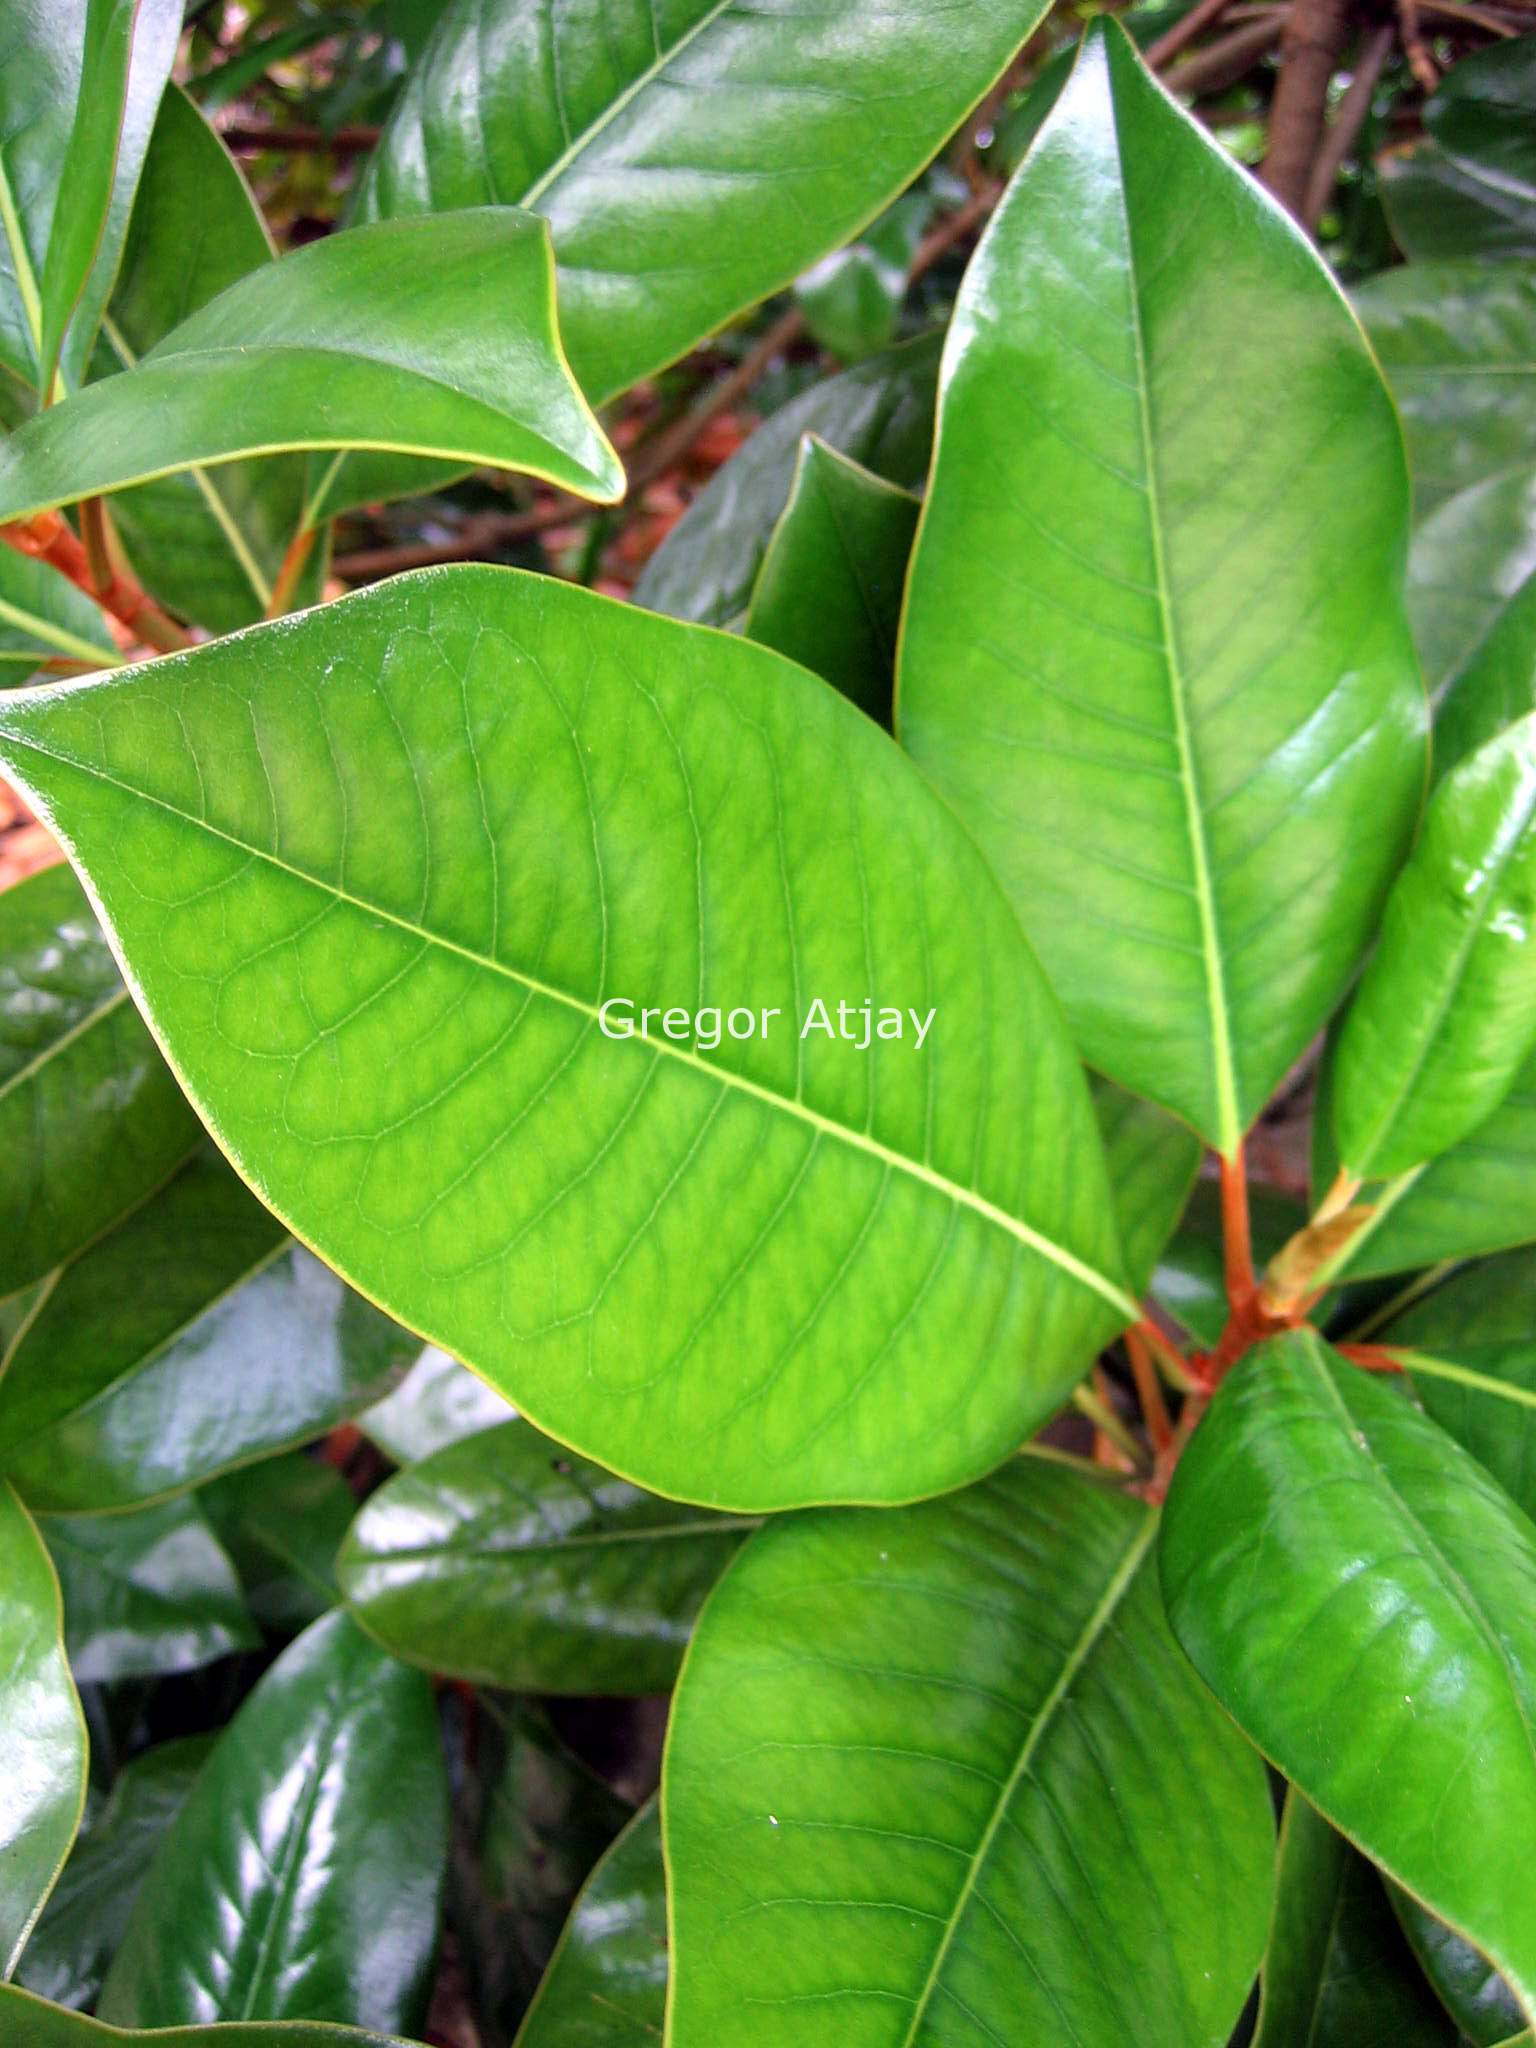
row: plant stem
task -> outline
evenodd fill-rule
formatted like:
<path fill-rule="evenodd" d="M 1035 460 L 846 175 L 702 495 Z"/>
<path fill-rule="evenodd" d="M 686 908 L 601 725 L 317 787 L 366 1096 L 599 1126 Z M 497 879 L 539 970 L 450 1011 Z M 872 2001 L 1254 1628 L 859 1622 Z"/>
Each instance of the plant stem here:
<path fill-rule="evenodd" d="M 1355 145 L 1371 109 L 1377 83 L 1396 38 L 1392 24 L 1382 24 L 1367 41 L 1356 66 L 1353 78 L 1319 151 L 1310 176 L 1301 216 L 1304 227 L 1314 231 L 1334 192 L 1340 170 Z"/>
<path fill-rule="evenodd" d="M 126 569 L 109 570 L 106 588 L 98 588 L 85 547 L 58 513 L 43 512 L 24 522 L 0 526 L 0 540 L 27 556 L 50 563 L 123 625 L 142 643 L 164 653 L 191 647 L 192 639 L 154 603 Z"/>
<path fill-rule="evenodd" d="M 317 528 L 303 525 L 292 537 L 285 552 L 272 588 L 272 593 L 265 615 L 269 619 L 278 618 L 289 610 L 294 590 L 314 547 L 317 537 Z"/>
<path fill-rule="evenodd" d="M 1260 174 L 1262 182 L 1293 215 L 1301 217 L 1322 138 L 1329 85 L 1344 46 L 1348 22 L 1348 0 L 1292 0 L 1282 38 L 1280 70 L 1270 116 L 1268 146 Z"/>
<path fill-rule="evenodd" d="M 1367 1344 L 1343 1343 L 1336 1347 L 1342 1356 L 1363 1369 L 1378 1372 L 1400 1373 L 1404 1371 L 1403 1363 L 1395 1354 L 1386 1348 Z"/>
<path fill-rule="evenodd" d="M 1246 1316 L 1251 1310 L 1258 1293 L 1252 1257 L 1247 1181 L 1241 1141 L 1230 1161 L 1223 1155 L 1219 1160 L 1224 1272 L 1229 1308 L 1234 1316 Z"/>
<path fill-rule="evenodd" d="M 1200 0 L 1178 23 L 1149 45 L 1144 54 L 1149 68 L 1157 71 L 1181 52 L 1208 27 L 1213 25 L 1227 10 L 1233 0 Z"/>
<path fill-rule="evenodd" d="M 1140 1331 L 1133 1328 L 1125 1333 L 1125 1344 L 1146 1428 L 1155 1453 L 1162 1455 L 1172 1444 L 1173 1431 L 1150 1350 Z"/>
<path fill-rule="evenodd" d="M 1073 1404 L 1116 1449 L 1136 1467 L 1145 1467 L 1145 1453 L 1134 1437 L 1111 1408 L 1085 1385 L 1081 1385 L 1072 1393 Z"/>

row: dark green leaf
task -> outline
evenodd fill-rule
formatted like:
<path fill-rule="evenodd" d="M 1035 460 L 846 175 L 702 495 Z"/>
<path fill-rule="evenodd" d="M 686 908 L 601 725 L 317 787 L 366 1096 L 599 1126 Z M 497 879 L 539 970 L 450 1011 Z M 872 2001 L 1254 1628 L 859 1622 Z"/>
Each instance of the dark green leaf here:
<path fill-rule="evenodd" d="M 111 665 L 120 659 L 99 607 L 54 569 L 9 547 L 0 547 L 0 689 L 25 680 L 46 659 L 59 659 L 93 668 Z"/>
<path fill-rule="evenodd" d="M 1189 1201 L 1204 1151 L 1200 1139 L 1184 1124 L 1157 1107 L 1096 1076 L 1092 1079 L 1092 1092 L 1107 1161 L 1112 1195 L 1132 1291 L 1143 1292 Z"/>
<path fill-rule="evenodd" d="M 383 2029 L 415 2030 L 424 2016 L 446 1849 L 446 1784 L 428 1680 L 379 1652 L 342 1612 L 315 1623 L 266 1673 L 218 1742 L 154 1857 L 101 1993 L 100 2016 L 120 2026 L 161 2027 L 235 2019 L 332 2019 Z"/>
<path fill-rule="evenodd" d="M 711 0 L 681 0 L 661 13 L 632 8 L 607 15 L 599 37 L 585 16 L 551 13 L 535 0 L 454 0 L 409 79 L 361 186 L 360 211 L 368 219 L 482 204 L 487 193 L 548 216 L 560 265 L 561 326 L 578 380 L 597 403 L 679 356 L 740 310 L 768 296 L 879 213 L 935 154 L 1041 18 L 1040 0 L 981 0 L 937 9 L 923 0 L 823 0 L 760 11 Z"/>
<path fill-rule="evenodd" d="M 96 377 L 128 368 L 227 286 L 273 260 L 266 226 L 236 165 L 191 101 L 173 85 L 162 102 L 133 210 L 123 261 L 93 365 Z M 291 455 L 180 472 L 117 495 L 112 517 L 140 577 L 161 602 L 217 631 L 230 631 L 264 616 L 284 553 L 300 521 L 305 499 L 306 457 Z M 318 576 L 313 572 L 299 593 L 318 595 Z M 317 572 L 324 550 L 315 550 L 310 561 Z"/>
<path fill-rule="evenodd" d="M 1267 1341 L 1228 1376 L 1177 1467 L 1168 1498 L 1160 1556 L 1169 1616 L 1188 1656 L 1240 1725 L 1319 1810 L 1385 1871 L 1482 1950 L 1505 1972 L 1528 2014 L 1536 1994 L 1536 1895 L 1525 1881 L 1536 1808 L 1536 1529 L 1468 1454 L 1392 1387 L 1348 1365 L 1310 1330 Z"/>
<path fill-rule="evenodd" d="M 156 1848 L 183 1802 L 212 1745 L 210 1736 L 195 1736 L 159 1744 L 121 1769 L 101 1810 L 85 1824 L 22 1956 L 16 1979 L 30 1991 L 68 2006 L 93 2003 L 123 1932 L 137 1890 Z M 6 2015 L 0 2006 L 0 2027 Z"/>
<path fill-rule="evenodd" d="M 807 434 L 803 439 L 789 499 L 770 540 L 752 596 L 746 634 L 820 674 L 880 724 L 890 727 L 896 643 L 907 562 L 919 515 L 919 501 Z"/>
<path fill-rule="evenodd" d="M 1253 2048 L 1454 2048 L 1455 2030 L 1421 1976 L 1377 1874 L 1293 1787 L 1288 1794 L 1280 1834 L 1275 1911 L 1262 1974 L 1263 1992 Z"/>
<path fill-rule="evenodd" d="M 836 2048 L 945 2039 L 1219 2048 L 1235 2023 L 1261 1954 L 1272 1888 L 1273 1829 L 1262 1767 L 1182 1659 L 1163 1617 L 1151 1552 L 1157 1518 L 1147 1507 L 1039 1459 L 1022 1457 L 971 1491 L 894 1513 L 813 1514 L 771 1521 L 745 1547 L 702 1614 L 674 1702 L 662 1794 L 674 1962 L 668 2035 L 675 2048 Z"/>
<path fill-rule="evenodd" d="M 198 1125 L 133 1004 L 80 886 L 68 869 L 54 866 L 0 892 L 0 1292 L 9 1293 L 44 1274 L 138 1204 L 188 1156 L 198 1137 Z"/>
<path fill-rule="evenodd" d="M 623 494 L 623 469 L 569 374 L 555 327 L 552 266 L 545 224 L 511 208 L 481 208 L 440 219 L 385 222 L 323 239 L 242 277 L 169 333 L 132 368 L 97 383 L 27 422 L 0 445 L 0 522 L 181 470 L 284 449 L 370 447 L 525 471 L 604 501 Z"/>
<path fill-rule="evenodd" d="M 339 1602 L 333 1563 L 356 1510 L 356 1502 L 340 1473 L 332 1466 L 297 1450 L 231 1471 L 199 1489 L 199 1501 L 237 1565 L 249 1612 L 265 1628 L 280 1635 L 297 1632 Z"/>
<path fill-rule="evenodd" d="M 473 1682 L 535 1693 L 641 1694 L 665 1691 L 672 1683 L 700 1604 L 753 1523 L 679 1508 L 569 1454 L 522 1421 L 513 1421 L 465 1438 L 388 1482 L 363 1507 L 337 1560 L 337 1582 L 359 1621 L 394 1654 L 430 1670 Z"/>
<path fill-rule="evenodd" d="M 892 343 L 907 290 L 908 272 L 933 209 L 932 199 L 922 191 L 908 192 L 855 239 L 816 262 L 796 283 L 794 296 L 814 340 L 846 362 L 855 362 Z"/>
<path fill-rule="evenodd" d="M 934 334 L 912 341 L 812 387 L 770 417 L 697 496 L 642 573 L 633 593 L 637 604 L 682 619 L 724 627 L 745 612 L 767 547 L 790 495 L 804 435 L 809 434 L 895 485 L 918 486 L 926 473 L 934 425 L 935 388 L 941 336 Z"/>
<path fill-rule="evenodd" d="M 1500 474 L 1459 493 L 1436 510 L 1415 534 L 1410 560 L 1409 596 L 1414 632 L 1432 697 L 1438 702 L 1448 684 L 1484 640 L 1520 587 L 1536 572 L 1536 468 Z"/>
<path fill-rule="evenodd" d="M 506 2041 L 531 2000 L 553 1952 L 581 1884 L 630 1816 L 631 1809 L 560 1741 L 542 1715 L 518 1703 L 498 1737 L 482 1805 L 472 1816 L 472 1843 L 456 1860 L 449 1914 L 467 1965 L 483 2038 Z M 482 1755 L 488 1746 L 487 1731 L 477 1734 L 476 1748 Z"/>
<path fill-rule="evenodd" d="M 83 1812 L 87 1772 L 86 1731 L 64 1653 L 61 1600 L 56 1577 L 36 1528 L 9 1486 L 0 1480 L 0 1751 L 5 1763 L 0 1775 L 0 1978 L 9 1977 L 66 1858 Z"/>
<path fill-rule="evenodd" d="M 219 1470 L 316 1436 L 378 1397 L 412 1354 L 411 1339 L 304 1251 L 217 1157 L 204 1150 L 158 1195 L 61 1271 L 6 1357 L 0 1380 L 0 1467 L 32 1506 L 59 1513 L 90 1513 L 142 1503 L 195 1485 Z"/>
<path fill-rule="evenodd" d="M 139 173 L 181 28 L 181 0 L 9 0 L 0 27 L 0 367 L 41 396 L 53 387 L 56 366 L 67 386 L 79 383 L 119 260 Z"/>
<path fill-rule="evenodd" d="M 1448 680 L 1435 714 L 1433 764 L 1437 778 L 1536 708 L 1536 575 L 1534 571 L 1502 607 L 1484 636 Z"/>
<path fill-rule="evenodd" d="M 1536 1047 L 1536 720 L 1534 711 L 1464 760 L 1440 783 L 1411 856 L 1393 884 L 1377 945 L 1346 1013 L 1334 1049 L 1333 1120 L 1340 1163 L 1356 1179 L 1391 1179 L 1450 1149 L 1489 1119 Z"/>
<path fill-rule="evenodd" d="M 514 1412 L 504 1398 L 479 1377 L 435 1347 L 426 1347 L 395 1390 L 356 1418 L 360 1429 L 397 1465 L 410 1466 L 469 1435 L 512 1419 Z"/>
<path fill-rule="evenodd" d="M 1093 25 L 1068 85 L 972 259 L 947 343 L 934 471 L 910 574 L 896 706 L 900 736 L 976 833 L 1041 955 L 1091 1065 L 1183 1117 L 1227 1155 L 1338 1001 L 1368 942 L 1422 801 L 1424 698 L 1399 595 L 1409 490 L 1396 414 L 1367 346 L 1318 256 L 1217 143 L 1158 88 L 1119 29 Z M 1285 360 L 1285 404 L 1276 403 L 1276 358 Z"/>
<path fill-rule="evenodd" d="M 1500 471 L 1536 462 L 1536 275 L 1518 266 L 1447 262 L 1411 265 L 1381 273 L 1356 291 L 1355 303 L 1386 374 L 1404 421 L 1417 509 L 1421 516 L 1447 497 Z"/>
<path fill-rule="evenodd" d="M 1536 1334 L 1531 1306 L 1536 1302 L 1536 1249 L 1512 1252 L 1453 1275 L 1373 1332 L 1373 1339 L 1405 1357 L 1417 1397 L 1431 1416 L 1472 1453 L 1528 1513 L 1536 1516 Z"/>
<path fill-rule="evenodd" d="M 191 1669 L 261 1641 L 245 1610 L 235 1568 L 193 1500 L 181 1498 L 131 1513 L 106 1517 L 49 1517 L 39 1525 L 62 1584 L 66 1649 L 77 1684 Z"/>
<path fill-rule="evenodd" d="M 1429 139 L 1380 158 L 1378 168 L 1379 191 L 1393 238 L 1406 256 L 1418 263 L 1474 258 L 1507 262 L 1527 260 L 1536 254 L 1536 189 L 1525 179 L 1508 184 L 1482 164 L 1451 155 Z"/>
<path fill-rule="evenodd" d="M 372 1298 L 478 1369 L 540 1427 L 653 1489 L 747 1512 L 824 1498 L 907 1498 L 988 1470 L 1050 1413 L 1136 1304 L 1126 1294 L 1090 1101 L 1053 997 L 972 841 L 890 740 L 837 694 L 767 650 L 514 571 L 465 567 L 396 580 L 286 622 L 91 684 L 0 699 L 0 754 L 94 880 L 181 1080 L 264 1198 Z M 840 1003 L 883 1012 L 888 1036 L 859 1049 L 863 1018 Z M 712 1029 L 715 1005 L 762 1029 L 749 1039 Z"/>
<path fill-rule="evenodd" d="M 45 2002 L 13 1986 L 0 1984 L 0 2038 L 21 2048 L 155 2048 L 414 2048 L 396 2037 L 323 2024 L 285 2023 L 276 2026 L 248 2023 L 180 2028 L 144 2034 L 119 2028 Z"/>
<path fill-rule="evenodd" d="M 1516 2000 L 1492 1965 L 1474 1947 L 1433 1916 L 1398 1886 L 1388 1886 L 1391 1902 L 1409 1944 L 1444 2005 L 1474 2048 L 1498 2048 L 1521 2030 L 1521 2015 Z M 1528 2032 L 1520 2037 L 1529 2042 Z"/>
<path fill-rule="evenodd" d="M 665 1884 L 658 1808 L 654 1802 L 642 1809 L 597 1864 L 580 1893 L 516 2039 L 515 2048 L 645 2048 L 662 2036 L 668 1967 Z"/>

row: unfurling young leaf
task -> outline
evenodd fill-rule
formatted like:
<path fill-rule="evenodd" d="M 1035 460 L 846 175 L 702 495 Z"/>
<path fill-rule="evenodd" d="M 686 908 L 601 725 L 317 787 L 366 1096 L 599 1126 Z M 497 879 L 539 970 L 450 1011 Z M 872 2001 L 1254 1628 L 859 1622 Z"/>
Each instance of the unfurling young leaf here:
<path fill-rule="evenodd" d="M 1363 954 L 1422 800 L 1425 709 L 1401 596 L 1409 488 L 1394 408 L 1358 327 L 1317 255 L 1216 143 L 1158 88 L 1119 29 L 1094 24 L 1072 77 L 972 258 L 946 343 L 934 472 L 912 565 L 898 677 L 898 734 L 979 837 L 1063 1000 L 1086 1059 L 1125 1087 L 1165 1104 L 1229 1156 L 1281 1077 L 1327 1018 Z M 1276 404 L 1276 361 L 1285 362 L 1285 404 Z"/>
<path fill-rule="evenodd" d="M 487 1375 L 538 1426 L 655 1490 L 746 1511 L 830 1498 L 908 1498 L 986 1471 L 1059 1405 L 1102 1344 L 1138 1310 L 1126 1292 L 1089 1097 L 1054 999 L 972 842 L 891 741 L 837 694 L 769 651 L 510 571 L 466 568 L 415 577 L 106 682 L 9 699 L 0 710 L 0 753 L 89 874 L 191 1100 L 267 1202 L 370 1297 Z"/>

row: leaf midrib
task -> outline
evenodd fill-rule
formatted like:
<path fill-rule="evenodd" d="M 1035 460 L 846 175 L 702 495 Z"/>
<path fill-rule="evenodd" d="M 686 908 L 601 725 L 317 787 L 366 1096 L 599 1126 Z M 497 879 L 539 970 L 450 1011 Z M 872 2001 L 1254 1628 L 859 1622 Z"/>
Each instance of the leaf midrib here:
<path fill-rule="evenodd" d="M 717 1088 L 749 1097 L 912 1178 L 955 1205 L 966 1208 L 1045 1259 L 1114 1308 L 1129 1322 L 1140 1320 L 1141 1306 L 1107 1275 L 975 1191 L 802 1103 L 704 1060 L 690 1050 L 663 1039 L 614 1040 L 614 1044 L 642 1044 L 657 1058 L 668 1057 L 708 1078 Z M 322 880 L 151 793 L 136 788 L 95 765 L 49 751 L 22 733 L 0 723 L 0 732 L 16 748 L 51 759 L 162 812 L 370 918 L 376 918 L 417 939 L 500 976 L 533 995 L 554 1001 L 598 1025 L 600 1007 L 438 933 L 381 905 L 356 897 L 333 882 Z M 49 808 L 39 790 L 36 803 L 45 813 Z"/>
<path fill-rule="evenodd" d="M 1124 1597 L 1156 1534 L 1157 1514 L 1149 1511 L 1064 1661 L 1054 1684 L 1037 1710 L 1014 1765 L 1002 1787 L 967 1872 L 938 1949 L 917 2000 L 900 2048 L 912 2048 L 984 1865 L 1013 1800 L 1039 1746 L 1072 1685 Z"/>
<path fill-rule="evenodd" d="M 384 1549 L 369 1549 L 359 1540 L 354 1560 L 380 1570 L 399 1564 L 423 1564 L 435 1561 L 511 1567 L 527 1560 L 616 1545 L 660 1543 L 756 1530 L 764 1521 L 762 1516 L 723 1516 L 706 1520 L 695 1520 L 646 1528 L 575 1534 L 568 1537 L 541 1536 L 536 1540 L 499 1547 L 481 1540 L 457 1544 L 451 1538 L 439 1543 Z"/>

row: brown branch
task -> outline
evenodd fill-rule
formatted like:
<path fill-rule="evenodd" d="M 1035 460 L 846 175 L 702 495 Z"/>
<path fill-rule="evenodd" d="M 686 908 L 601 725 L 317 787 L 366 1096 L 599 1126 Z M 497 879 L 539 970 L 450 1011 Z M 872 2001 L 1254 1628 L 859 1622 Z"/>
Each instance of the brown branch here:
<path fill-rule="evenodd" d="M 1421 27 L 1417 0 L 1397 0 L 1398 19 L 1404 52 L 1415 79 L 1426 94 L 1432 93 L 1439 84 L 1439 73 L 1426 44 Z"/>
<path fill-rule="evenodd" d="M 48 562 L 127 628 L 139 642 L 161 651 L 176 651 L 193 645 L 191 638 L 148 595 L 126 568 L 113 569 L 105 588 L 98 588 L 85 547 L 56 511 L 37 514 L 29 521 L 0 526 L 0 540 L 28 557 Z"/>
<path fill-rule="evenodd" d="M 1226 89 L 1247 73 L 1280 40 L 1286 18 L 1285 10 L 1277 7 L 1251 20 L 1175 67 L 1165 75 L 1165 83 L 1174 94 L 1192 98 Z"/>
<path fill-rule="evenodd" d="M 1146 63 L 1154 70 L 1160 69 L 1181 52 L 1201 33 L 1216 22 L 1226 12 L 1232 0 L 1197 0 L 1197 4 L 1177 23 L 1149 46 L 1144 54 Z"/>
<path fill-rule="evenodd" d="M 1376 27 L 1361 52 L 1351 82 L 1315 159 L 1300 218 L 1309 231 L 1314 231 L 1333 193 L 1343 165 L 1358 140 L 1370 112 L 1376 87 L 1396 37 L 1391 23 Z"/>
<path fill-rule="evenodd" d="M 659 434 L 639 455 L 630 471 L 628 494 L 629 498 L 684 460 L 712 422 L 744 398 L 774 361 L 798 341 L 806 328 L 804 318 L 798 307 L 791 307 L 765 332 L 730 373 L 716 382 L 695 406 Z"/>
<path fill-rule="evenodd" d="M 329 132 L 317 126 L 297 125 L 282 127 L 234 121 L 216 130 L 226 147 L 237 154 L 267 151 L 292 152 L 324 152 L 341 155 L 359 154 L 372 149 L 377 144 L 382 130 L 372 126 L 343 126 Z"/>
<path fill-rule="evenodd" d="M 1267 152 L 1260 173 L 1261 181 L 1294 216 L 1301 216 L 1322 138 L 1329 86 L 1344 46 L 1348 24 L 1348 0 L 1292 0 L 1282 37 L 1280 70 L 1270 114 Z"/>

